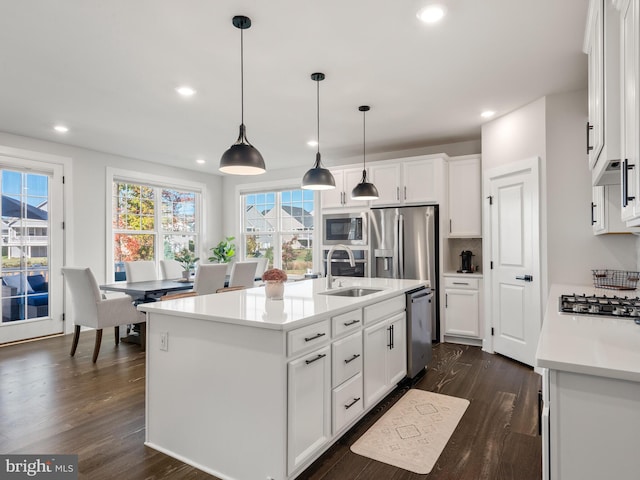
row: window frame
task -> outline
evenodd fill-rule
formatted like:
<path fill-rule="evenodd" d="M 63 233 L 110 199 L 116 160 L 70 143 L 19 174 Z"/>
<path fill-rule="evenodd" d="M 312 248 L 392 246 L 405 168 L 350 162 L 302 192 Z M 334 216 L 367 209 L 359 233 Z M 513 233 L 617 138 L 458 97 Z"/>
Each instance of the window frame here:
<path fill-rule="evenodd" d="M 236 186 L 236 202 L 237 212 L 236 216 L 237 222 L 236 229 L 237 246 L 240 259 L 247 260 L 246 243 L 246 236 L 251 234 L 246 232 L 244 223 L 246 210 L 245 195 L 258 194 L 276 193 L 275 206 L 279 212 L 282 206 L 281 193 L 286 191 L 301 190 L 299 179 L 240 185 Z M 314 205 L 314 228 L 312 234 L 312 268 L 314 272 L 320 271 L 321 265 L 320 257 L 321 253 L 320 234 L 321 223 L 319 219 L 320 209 L 320 192 L 314 191 L 313 201 Z M 277 228 L 272 232 L 265 232 L 273 235 L 274 254 L 274 263 L 271 267 L 282 268 L 282 235 L 294 235 L 301 231 L 288 231 L 280 230 L 281 224 L 278 218 Z"/>
<path fill-rule="evenodd" d="M 106 273 L 107 279 L 114 279 L 115 271 L 114 246 L 114 236 L 117 230 L 113 228 L 113 182 L 124 182 L 148 186 L 154 188 L 154 230 L 129 231 L 128 233 L 154 234 L 154 261 L 158 267 L 159 261 L 164 259 L 164 247 L 163 242 L 164 236 L 173 234 L 180 235 L 182 232 L 165 231 L 162 227 L 162 204 L 161 189 L 172 189 L 195 193 L 195 228 L 193 232 L 183 232 L 186 235 L 195 237 L 195 255 L 202 257 L 201 253 L 206 230 L 204 222 L 203 207 L 205 200 L 206 186 L 201 183 L 160 176 L 144 174 L 139 172 L 119 169 L 107 168 L 106 183 L 106 208 L 107 212 L 106 219 L 107 242 L 106 249 Z"/>

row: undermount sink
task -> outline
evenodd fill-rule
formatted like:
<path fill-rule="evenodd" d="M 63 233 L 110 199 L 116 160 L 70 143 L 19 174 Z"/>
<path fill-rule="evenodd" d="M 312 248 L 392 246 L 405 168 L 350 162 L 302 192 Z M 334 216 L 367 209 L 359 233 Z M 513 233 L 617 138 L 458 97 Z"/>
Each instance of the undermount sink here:
<path fill-rule="evenodd" d="M 338 290 L 329 290 L 324 292 L 320 292 L 320 294 L 327 295 L 335 296 L 354 297 L 360 297 L 368 295 L 382 291 L 383 289 L 366 288 L 356 287 L 344 289 Z"/>

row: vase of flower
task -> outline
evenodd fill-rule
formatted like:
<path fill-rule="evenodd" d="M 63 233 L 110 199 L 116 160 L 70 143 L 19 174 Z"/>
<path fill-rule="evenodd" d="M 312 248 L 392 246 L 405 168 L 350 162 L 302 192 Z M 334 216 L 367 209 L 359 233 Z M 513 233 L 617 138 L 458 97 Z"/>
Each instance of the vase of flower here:
<path fill-rule="evenodd" d="M 282 300 L 284 292 L 284 282 L 276 281 L 265 281 L 265 291 L 266 297 L 272 300 Z"/>
<path fill-rule="evenodd" d="M 284 271 L 274 268 L 265 271 L 262 276 L 263 281 L 265 281 L 265 294 L 268 299 L 275 300 L 282 300 L 284 293 L 284 286 L 287 279 L 287 275 Z"/>

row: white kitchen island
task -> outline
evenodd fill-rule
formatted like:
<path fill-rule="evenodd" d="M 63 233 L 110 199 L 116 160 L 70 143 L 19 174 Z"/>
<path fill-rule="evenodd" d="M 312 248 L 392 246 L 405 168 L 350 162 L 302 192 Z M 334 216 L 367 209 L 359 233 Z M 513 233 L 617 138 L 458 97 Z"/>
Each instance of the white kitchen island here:
<path fill-rule="evenodd" d="M 543 480 L 583 480 L 609 478 L 620 480 L 640 479 L 640 454 L 638 450 L 640 435 L 640 325 L 635 324 L 633 318 L 622 318 L 558 313 L 560 294 L 613 295 L 635 297 L 639 293 L 597 289 L 591 286 L 552 285 L 536 355 L 536 365 L 543 368 L 543 396 L 545 406 L 542 417 L 543 443 Z"/>
<path fill-rule="evenodd" d="M 263 287 L 140 305 L 138 309 L 147 312 L 146 445 L 154 448 L 222 479 L 245 480 L 294 479 L 391 390 L 406 375 L 405 293 L 423 285 L 422 281 L 361 278 L 342 278 L 343 286 L 332 289 L 338 292 L 353 287 L 380 290 L 361 297 L 326 295 L 326 279 L 286 283 L 284 301 L 267 300 Z"/>

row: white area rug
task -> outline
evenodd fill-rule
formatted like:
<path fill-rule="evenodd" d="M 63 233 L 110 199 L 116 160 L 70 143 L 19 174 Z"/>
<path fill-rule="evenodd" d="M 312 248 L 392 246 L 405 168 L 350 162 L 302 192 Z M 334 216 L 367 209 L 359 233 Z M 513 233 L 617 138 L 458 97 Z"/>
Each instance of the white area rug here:
<path fill-rule="evenodd" d="M 419 474 L 426 474 L 430 472 L 470 403 L 468 400 L 415 389 L 411 389 L 382 416 L 368 431 L 351 446 L 351 452 Z"/>

